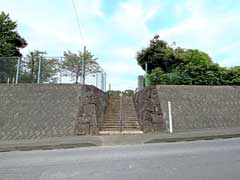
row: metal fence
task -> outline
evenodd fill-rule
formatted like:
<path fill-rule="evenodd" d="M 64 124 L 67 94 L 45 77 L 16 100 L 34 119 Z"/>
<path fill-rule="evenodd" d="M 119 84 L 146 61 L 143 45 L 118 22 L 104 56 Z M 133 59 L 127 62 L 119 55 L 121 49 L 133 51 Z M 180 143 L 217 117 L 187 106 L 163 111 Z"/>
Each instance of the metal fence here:
<path fill-rule="evenodd" d="M 99 64 L 95 62 L 94 71 L 88 71 L 85 69 L 90 69 L 87 64 L 82 63 L 78 69 L 72 71 L 72 72 L 64 68 L 64 57 L 54 57 L 40 56 L 34 59 L 34 60 L 28 57 L 0 57 L 0 83 L 11 83 L 15 84 L 20 83 L 42 83 L 46 84 L 50 83 L 55 84 L 84 84 L 93 85 L 102 90 L 106 92 L 106 74 Z"/>

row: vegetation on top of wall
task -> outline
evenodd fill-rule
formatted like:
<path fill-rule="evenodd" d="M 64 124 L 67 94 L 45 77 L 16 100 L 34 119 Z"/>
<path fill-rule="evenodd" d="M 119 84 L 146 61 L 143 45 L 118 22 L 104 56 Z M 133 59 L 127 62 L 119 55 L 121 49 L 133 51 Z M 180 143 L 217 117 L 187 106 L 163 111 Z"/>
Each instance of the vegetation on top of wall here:
<path fill-rule="evenodd" d="M 119 96 L 122 92 L 122 95 L 129 96 L 130 96 L 134 95 L 134 91 L 129 89 L 128 89 L 124 91 L 114 90 L 107 91 L 107 94 L 110 95 L 115 96 Z"/>
<path fill-rule="evenodd" d="M 229 68 L 222 67 L 218 64 L 213 62 L 211 58 L 207 53 L 194 49 L 184 49 L 180 47 L 175 47 L 175 43 L 170 46 L 166 41 L 160 40 L 157 34 L 150 42 L 150 46 L 137 52 L 137 60 L 139 65 L 145 70 L 145 64 L 147 64 L 148 70 L 147 68 L 148 77 L 152 85 L 159 84 L 172 84 L 176 85 L 180 84 L 187 85 L 240 85 L 240 66 Z"/>

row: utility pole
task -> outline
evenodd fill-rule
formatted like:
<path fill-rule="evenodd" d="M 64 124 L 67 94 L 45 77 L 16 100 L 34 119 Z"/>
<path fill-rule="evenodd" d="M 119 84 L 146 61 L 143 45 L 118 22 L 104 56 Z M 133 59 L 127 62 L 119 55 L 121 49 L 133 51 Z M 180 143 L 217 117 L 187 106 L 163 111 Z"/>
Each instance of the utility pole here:
<path fill-rule="evenodd" d="M 40 56 L 39 60 L 38 69 L 38 73 L 37 84 L 40 84 L 40 76 L 41 72 L 40 74 L 41 69 L 41 65 L 42 57 L 43 54 L 46 54 L 46 52 L 38 52 Z"/>
<path fill-rule="evenodd" d="M 86 68 L 86 46 L 84 46 L 84 57 L 83 61 L 84 59 L 83 73 L 83 83 L 85 86 L 85 82 Z"/>
<path fill-rule="evenodd" d="M 38 71 L 37 84 L 41 83 L 40 82 L 40 78 L 41 64 L 41 60 L 42 58 L 41 57 L 39 58 Z"/>
<path fill-rule="evenodd" d="M 86 46 L 84 46 L 83 56 L 82 67 L 82 84 L 84 85 L 85 84 L 85 80 L 86 66 Z"/>

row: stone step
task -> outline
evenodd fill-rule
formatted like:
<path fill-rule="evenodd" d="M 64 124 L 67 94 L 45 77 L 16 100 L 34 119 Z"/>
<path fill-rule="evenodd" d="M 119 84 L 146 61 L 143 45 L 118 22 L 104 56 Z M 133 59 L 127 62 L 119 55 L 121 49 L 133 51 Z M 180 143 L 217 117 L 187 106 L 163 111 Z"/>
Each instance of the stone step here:
<path fill-rule="evenodd" d="M 120 130 L 120 127 L 118 126 L 105 126 L 107 127 L 102 127 L 102 130 L 107 130 L 111 129 Z M 137 126 L 133 126 L 125 127 L 123 125 L 121 129 L 123 130 L 124 129 L 138 129 L 141 127 Z"/>
<path fill-rule="evenodd" d="M 108 114 L 120 114 L 120 110 L 112 110 L 108 109 L 108 111 L 107 109 L 105 113 Z M 136 116 L 136 112 L 134 111 L 122 111 L 121 114 L 125 114 L 132 115 Z"/>
<path fill-rule="evenodd" d="M 104 116 L 104 122 L 106 120 L 110 120 L 119 121 L 119 119 L 120 119 L 118 115 L 115 116 L 111 115 L 113 116 L 106 115 L 108 116 Z"/>
<path fill-rule="evenodd" d="M 119 118 L 107 118 L 109 119 L 105 119 L 104 122 L 120 122 Z M 135 118 L 136 119 L 129 119 L 125 118 L 120 121 L 122 122 L 137 122 L 139 121 Z"/>
<path fill-rule="evenodd" d="M 140 128 L 139 127 L 138 125 L 122 125 L 123 130 L 124 129 L 128 129 L 131 128 L 129 129 L 134 128 L 132 129 L 136 128 Z M 102 129 L 109 128 L 120 128 L 120 126 L 118 125 L 104 125 L 103 124 Z"/>
<path fill-rule="evenodd" d="M 109 108 L 105 111 L 108 112 L 120 112 L 120 108 L 116 108 L 108 107 Z"/>
<path fill-rule="evenodd" d="M 101 131 L 120 131 L 120 128 L 102 128 Z M 134 131 L 140 129 L 138 128 L 122 128 L 122 131 L 132 131 L 130 130 Z"/>
<path fill-rule="evenodd" d="M 121 123 L 118 121 L 106 121 L 101 124 L 109 124 L 118 125 Z M 123 121 L 122 124 L 130 124 L 139 125 L 137 121 Z"/>
<path fill-rule="evenodd" d="M 109 103 L 119 103 L 120 105 L 120 99 L 109 99 Z"/>
<path fill-rule="evenodd" d="M 133 98 L 125 96 L 123 96 L 121 100 L 119 96 L 110 96 L 108 106 L 104 116 L 104 121 L 102 125 L 102 130 L 119 130 L 120 128 L 120 117 L 121 115 L 122 120 L 121 125 L 122 123 L 122 129 L 125 129 L 130 130 L 128 129 L 135 130 L 140 129 L 140 127 L 138 123 L 136 114 L 135 107 L 133 102 Z M 120 115 L 120 110 L 121 110 L 121 114 Z M 122 105 L 122 107 L 119 106 Z"/>
<path fill-rule="evenodd" d="M 118 122 L 114 123 L 110 123 L 104 122 L 103 125 L 103 127 L 108 126 L 120 126 L 120 123 Z M 139 126 L 137 122 L 132 122 L 128 123 L 130 122 L 126 123 L 127 122 L 123 123 L 122 122 L 122 126 Z"/>
<path fill-rule="evenodd" d="M 105 119 L 104 122 L 120 122 L 119 118 L 107 118 L 109 119 Z M 136 119 L 123 119 L 122 122 L 138 122 L 138 120 Z"/>
<path fill-rule="evenodd" d="M 126 123 L 124 124 L 123 122 L 122 127 L 139 127 L 139 125 L 135 123 L 135 124 L 128 123 L 127 125 Z M 117 124 L 103 124 L 102 127 L 119 127 L 120 125 L 120 123 L 115 123 Z"/>
<path fill-rule="evenodd" d="M 100 131 L 99 134 L 102 135 L 119 135 L 120 134 L 125 135 L 130 134 L 128 135 L 133 134 L 143 134 L 143 132 L 139 130 L 123 130 L 121 133 L 119 130 L 113 131 L 115 130 L 107 130 L 109 131 L 105 130 L 104 131 Z"/>
<path fill-rule="evenodd" d="M 107 113 L 103 116 L 105 117 L 118 116 L 119 118 L 120 114 L 118 113 L 109 113 L 105 112 Z"/>
<path fill-rule="evenodd" d="M 118 126 L 108 126 L 100 128 L 103 130 L 111 129 L 115 129 L 119 130 L 121 128 Z M 132 126 L 130 127 L 131 126 L 128 127 L 122 126 L 122 129 L 138 129 L 140 128 L 136 126 Z"/>
<path fill-rule="evenodd" d="M 109 115 L 114 114 L 120 114 L 119 111 L 115 111 L 117 112 L 108 110 L 104 113 L 107 114 L 111 114 Z"/>
<path fill-rule="evenodd" d="M 104 122 L 119 122 L 121 121 L 118 119 L 105 119 Z M 122 122 L 137 122 L 138 124 L 138 120 L 136 119 L 132 120 L 134 119 L 130 120 L 132 119 L 128 120 L 130 119 L 123 119 Z M 106 120 L 107 121 L 105 121 L 105 120 Z"/>

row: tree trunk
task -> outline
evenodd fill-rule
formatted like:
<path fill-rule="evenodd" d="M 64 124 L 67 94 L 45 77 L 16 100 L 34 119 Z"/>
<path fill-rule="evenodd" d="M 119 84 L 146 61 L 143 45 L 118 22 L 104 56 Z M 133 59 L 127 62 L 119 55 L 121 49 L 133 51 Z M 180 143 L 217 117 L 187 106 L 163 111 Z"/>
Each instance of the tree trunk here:
<path fill-rule="evenodd" d="M 77 75 L 76 74 L 76 79 L 75 84 L 78 84 L 78 80 L 79 76 Z"/>

